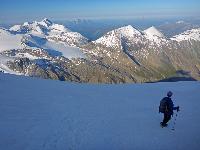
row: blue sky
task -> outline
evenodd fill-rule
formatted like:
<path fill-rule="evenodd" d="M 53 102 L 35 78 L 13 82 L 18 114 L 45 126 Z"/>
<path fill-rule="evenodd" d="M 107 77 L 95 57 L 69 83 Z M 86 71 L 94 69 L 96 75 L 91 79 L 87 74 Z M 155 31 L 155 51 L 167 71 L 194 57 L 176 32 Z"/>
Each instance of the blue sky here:
<path fill-rule="evenodd" d="M 152 17 L 177 17 L 198 16 L 200 13 L 200 0 L 0 0 L 0 22 L 9 22 L 31 20 L 40 19 L 45 17 L 56 20 L 60 20 L 78 18 L 116 18 L 147 17 L 145 18 Z"/>

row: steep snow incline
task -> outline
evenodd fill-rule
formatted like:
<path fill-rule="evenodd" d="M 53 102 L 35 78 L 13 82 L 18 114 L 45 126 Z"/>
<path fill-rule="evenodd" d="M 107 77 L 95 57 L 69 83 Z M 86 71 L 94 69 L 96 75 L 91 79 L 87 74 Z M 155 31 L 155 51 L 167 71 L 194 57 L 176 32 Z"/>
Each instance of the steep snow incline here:
<path fill-rule="evenodd" d="M 0 52 L 7 50 L 14 49 L 21 49 L 24 47 L 21 44 L 22 36 L 20 35 L 16 35 L 12 34 L 8 31 L 4 29 L 1 29 L 0 27 Z"/>
<path fill-rule="evenodd" d="M 77 84 L 47 80 L 39 80 L 31 78 L 0 74 L 0 149 L 5 150 L 21 149 L 36 150 L 66 150 L 70 149 L 83 150 L 97 150 L 101 149 L 108 150 L 125 150 L 129 149 L 142 150 L 199 150 L 200 136 L 200 131 L 199 127 L 200 119 L 200 103 L 199 99 L 200 95 L 200 82 L 194 82 L 161 83 L 145 84 L 108 85 Z M 162 114 L 157 113 L 160 100 L 165 95 L 168 90 L 172 90 L 174 93 L 173 97 L 175 105 L 180 105 L 181 110 L 178 114 L 176 122 L 175 131 L 171 131 L 174 119 L 173 117 L 167 128 L 161 128 L 159 124 L 162 119 Z"/>
<path fill-rule="evenodd" d="M 180 34 L 175 36 L 172 38 L 170 39 L 175 40 L 179 42 L 182 41 L 191 40 L 200 41 L 200 28 L 196 28 L 198 29 L 194 29 L 188 30 Z"/>

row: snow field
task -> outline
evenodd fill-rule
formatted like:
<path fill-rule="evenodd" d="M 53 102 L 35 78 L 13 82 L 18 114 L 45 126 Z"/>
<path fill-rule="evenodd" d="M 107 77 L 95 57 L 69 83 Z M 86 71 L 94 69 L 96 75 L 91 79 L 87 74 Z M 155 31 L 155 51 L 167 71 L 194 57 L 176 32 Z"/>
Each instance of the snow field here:
<path fill-rule="evenodd" d="M 33 150 L 37 149 L 50 150 L 60 150 L 77 149 L 86 150 L 103 149 L 116 150 L 133 149 L 142 150 L 146 149 L 153 150 L 167 150 L 171 149 L 182 150 L 186 150 L 190 149 L 195 150 L 199 150 L 200 134 L 199 126 L 200 118 L 200 103 L 199 99 L 200 95 L 200 86 L 199 82 L 156 83 L 146 84 L 103 85 L 79 84 L 30 78 L 21 76 L 17 76 L 4 74 L 0 74 L 0 149 L 8 150 L 19 149 L 26 149 Z M 169 89 L 175 93 L 173 97 L 175 105 L 179 104 L 181 110 L 178 114 L 175 131 L 171 130 L 173 118 L 167 128 L 160 128 L 159 124 L 162 119 L 162 115 L 158 113 L 159 102 Z"/>

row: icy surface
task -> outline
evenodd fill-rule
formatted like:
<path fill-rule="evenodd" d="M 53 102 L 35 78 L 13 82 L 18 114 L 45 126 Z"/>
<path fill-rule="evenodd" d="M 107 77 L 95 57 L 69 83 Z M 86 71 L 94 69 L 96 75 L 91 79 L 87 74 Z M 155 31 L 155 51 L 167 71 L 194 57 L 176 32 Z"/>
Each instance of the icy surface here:
<path fill-rule="evenodd" d="M 199 150 L 200 136 L 200 131 L 199 127 L 200 119 L 200 103 L 199 99 L 200 95 L 200 82 L 194 82 L 161 83 L 147 84 L 104 85 L 77 84 L 47 80 L 40 80 L 31 78 L 0 74 L 0 149 L 3 150 L 25 149 L 30 150 L 68 150 L 72 149 L 81 150 L 125 150 L 129 149 L 142 150 L 189 150 Z M 174 93 L 173 98 L 175 105 L 180 105 L 181 110 L 178 115 L 174 132 L 171 129 L 174 121 L 173 117 L 167 128 L 161 128 L 159 124 L 162 119 L 162 114 L 158 113 L 159 102 L 165 95 L 168 90 L 172 90 Z"/>

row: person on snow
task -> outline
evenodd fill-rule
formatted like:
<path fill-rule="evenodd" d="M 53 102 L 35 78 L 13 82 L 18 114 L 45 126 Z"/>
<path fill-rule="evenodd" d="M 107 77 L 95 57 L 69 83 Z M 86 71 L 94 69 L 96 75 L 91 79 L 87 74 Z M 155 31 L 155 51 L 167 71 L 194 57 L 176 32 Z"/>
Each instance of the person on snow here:
<path fill-rule="evenodd" d="M 173 102 L 171 98 L 173 94 L 170 90 L 167 94 L 167 97 L 165 97 L 160 101 L 159 112 L 159 113 L 163 113 L 164 115 L 163 121 L 159 124 L 163 127 L 166 127 L 167 126 L 167 122 L 171 119 L 171 116 L 173 116 L 173 110 L 177 110 L 178 113 L 179 109 L 179 106 L 175 107 L 174 106 Z"/>

